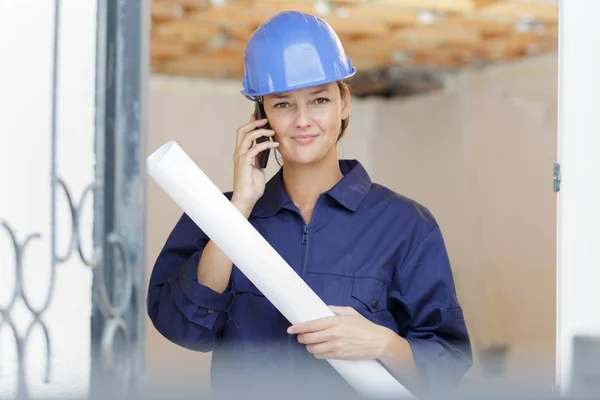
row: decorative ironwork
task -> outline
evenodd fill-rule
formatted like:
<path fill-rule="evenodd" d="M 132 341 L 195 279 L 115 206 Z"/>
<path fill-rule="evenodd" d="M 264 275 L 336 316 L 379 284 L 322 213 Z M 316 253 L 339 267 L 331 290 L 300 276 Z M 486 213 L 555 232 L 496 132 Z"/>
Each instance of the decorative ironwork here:
<path fill-rule="evenodd" d="M 101 182 L 94 182 L 86 187 L 83 192 L 79 203 L 75 206 L 67 185 L 64 180 L 57 178 L 56 180 L 58 184 L 63 190 L 68 203 L 71 219 L 72 226 L 71 241 L 66 254 L 63 256 L 57 256 L 57 261 L 61 263 L 65 262 L 70 258 L 73 251 L 77 251 L 81 260 L 86 266 L 95 267 L 98 265 L 96 257 L 87 258 L 83 253 L 81 245 L 79 221 L 80 223 L 80 215 L 85 201 L 88 195 L 91 191 L 100 190 L 103 186 Z"/>
<path fill-rule="evenodd" d="M 41 239 L 41 233 L 30 233 L 20 244 L 15 231 L 6 221 L 2 221 L 2 227 L 10 237 L 15 254 L 15 284 L 12 297 L 6 308 L 0 308 L 0 314 L 3 318 L 0 322 L 0 330 L 7 324 L 13 334 L 17 349 L 17 398 L 29 398 L 28 387 L 26 382 L 25 355 L 29 338 L 34 327 L 40 325 L 44 334 L 46 349 L 45 371 L 44 382 L 50 382 L 51 368 L 50 357 L 52 352 L 49 334 L 46 324 L 42 319 L 43 315 L 48 308 L 53 297 L 55 286 L 57 260 L 55 256 L 56 242 L 55 234 L 56 230 L 56 192 L 55 188 L 56 174 L 56 130 L 58 55 L 60 16 L 61 5 L 60 0 L 55 1 L 53 48 L 52 90 L 51 117 L 51 235 L 50 280 L 48 293 L 44 303 L 38 310 L 33 307 L 23 287 L 23 255 L 29 243 L 34 239 Z M 33 320 L 22 337 L 17 330 L 11 315 L 16 302 L 20 298 L 28 310 L 33 316 Z"/>
<path fill-rule="evenodd" d="M 44 321 L 41 319 L 49 304 L 53 293 L 54 283 L 54 275 L 55 267 L 53 262 L 52 269 L 51 288 L 44 304 L 41 308 L 36 310 L 31 304 L 23 288 L 22 265 L 23 256 L 28 244 L 33 240 L 41 238 L 39 233 L 30 234 L 21 242 L 19 242 L 14 231 L 6 221 L 2 221 L 1 226 L 10 238 L 14 250 L 15 258 L 15 283 L 11 297 L 6 308 L 0 307 L 0 314 L 2 318 L 0 321 L 0 332 L 6 325 L 10 329 L 13 335 L 17 351 L 17 398 L 28 398 L 28 390 L 26 382 L 25 355 L 28 341 L 32 331 L 35 326 L 40 325 L 44 334 L 46 349 L 45 365 L 46 365 L 44 380 L 46 383 L 50 381 L 51 366 L 50 362 L 51 346 L 47 327 Z M 33 319 L 30 323 L 23 337 L 19 334 L 11 316 L 13 309 L 19 298 L 22 299 L 29 312 L 33 315 Z"/>
<path fill-rule="evenodd" d="M 144 360 L 144 287 L 145 267 L 144 263 L 145 193 L 143 161 L 144 155 L 142 126 L 143 108 L 140 102 L 142 82 L 146 68 L 142 53 L 148 50 L 143 44 L 145 15 L 149 9 L 141 0 L 98 0 L 96 108 L 96 157 L 95 180 L 84 189 L 77 202 L 67 184 L 57 173 L 57 81 L 61 1 L 55 0 L 51 105 L 50 182 L 51 221 L 49 237 L 50 243 L 50 276 L 47 296 L 39 308 L 34 307 L 24 289 L 23 280 L 23 256 L 32 241 L 43 239 L 40 233 L 29 234 L 20 242 L 17 233 L 8 221 L 0 221 L 0 229 L 9 237 L 14 253 L 15 284 L 7 305 L 0 308 L 0 331 L 6 327 L 13 333 L 17 355 L 17 398 L 24 399 L 30 397 L 26 377 L 25 357 L 32 330 L 39 325 L 43 333 L 46 347 L 44 382 L 50 384 L 52 375 L 52 350 L 50 336 L 44 316 L 55 294 L 57 276 L 60 272 L 60 265 L 75 257 L 92 270 L 94 278 L 92 293 L 91 347 L 92 360 L 90 382 L 90 396 L 105 398 L 108 392 L 119 397 L 127 397 L 141 380 Z M 57 251 L 57 199 L 59 189 L 63 193 L 68 206 L 71 223 L 70 241 L 67 250 L 59 255 Z M 93 252 L 87 256 L 83 250 L 80 223 L 83 207 L 91 198 L 94 202 Z M 19 299 L 34 318 L 23 334 L 19 334 L 12 314 Z"/>

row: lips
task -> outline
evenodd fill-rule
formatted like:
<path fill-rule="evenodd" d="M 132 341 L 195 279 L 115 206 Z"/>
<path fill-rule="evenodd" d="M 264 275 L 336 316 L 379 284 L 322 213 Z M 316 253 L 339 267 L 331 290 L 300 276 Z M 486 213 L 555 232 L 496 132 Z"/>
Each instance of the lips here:
<path fill-rule="evenodd" d="M 300 144 L 308 144 L 313 142 L 318 136 L 319 135 L 298 135 L 291 137 L 291 139 Z"/>

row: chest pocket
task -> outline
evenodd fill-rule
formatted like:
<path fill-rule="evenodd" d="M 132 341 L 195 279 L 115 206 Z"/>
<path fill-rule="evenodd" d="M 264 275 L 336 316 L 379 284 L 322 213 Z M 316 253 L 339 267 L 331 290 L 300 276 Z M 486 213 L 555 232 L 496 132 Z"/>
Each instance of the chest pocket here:
<path fill-rule="evenodd" d="M 362 277 L 356 277 L 353 279 L 351 296 L 358 301 L 355 308 L 357 311 L 367 317 L 371 314 L 378 314 L 386 310 L 387 306 L 387 285 L 379 280 L 374 278 Z"/>

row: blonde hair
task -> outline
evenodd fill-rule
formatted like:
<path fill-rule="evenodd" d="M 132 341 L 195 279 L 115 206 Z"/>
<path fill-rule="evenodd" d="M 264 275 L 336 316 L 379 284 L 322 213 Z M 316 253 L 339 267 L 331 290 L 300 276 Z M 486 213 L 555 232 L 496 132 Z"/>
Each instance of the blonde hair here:
<path fill-rule="evenodd" d="M 337 83 L 340 91 L 341 99 L 344 101 L 348 92 L 349 95 L 350 91 L 350 87 L 346 82 L 342 81 L 338 81 Z M 349 117 L 347 118 L 342 120 L 341 123 L 341 128 L 337 140 L 339 142 L 345 134 L 349 124 Z"/>

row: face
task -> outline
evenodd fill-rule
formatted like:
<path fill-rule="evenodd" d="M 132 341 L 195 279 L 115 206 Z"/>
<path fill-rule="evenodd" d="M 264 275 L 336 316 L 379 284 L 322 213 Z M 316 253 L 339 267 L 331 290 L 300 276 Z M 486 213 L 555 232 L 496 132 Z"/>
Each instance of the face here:
<path fill-rule="evenodd" d="M 301 89 L 279 94 L 265 96 L 264 101 L 265 111 L 271 127 L 275 132 L 275 139 L 280 143 L 278 149 L 281 154 L 285 164 L 314 164 L 330 157 L 337 159 L 337 141 L 339 134 L 342 120 L 348 118 L 350 110 L 350 97 L 348 93 L 342 98 L 338 84 L 334 82 L 326 85 Z"/>

